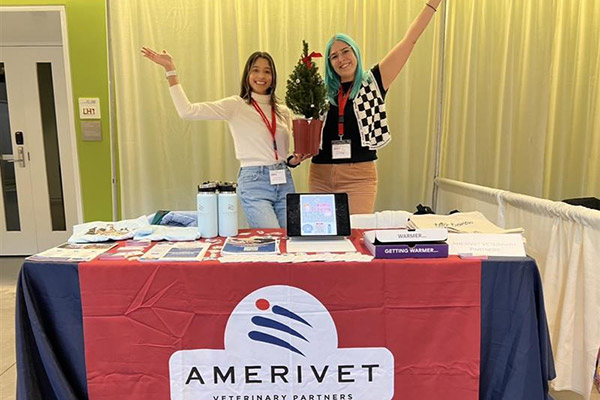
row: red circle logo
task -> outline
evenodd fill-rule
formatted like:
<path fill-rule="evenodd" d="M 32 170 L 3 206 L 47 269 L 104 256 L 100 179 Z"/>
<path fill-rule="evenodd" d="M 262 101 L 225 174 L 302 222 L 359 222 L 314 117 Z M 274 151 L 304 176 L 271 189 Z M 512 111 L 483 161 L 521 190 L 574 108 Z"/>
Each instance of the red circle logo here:
<path fill-rule="evenodd" d="M 255 304 L 257 308 L 263 311 L 268 310 L 270 306 L 270 303 L 265 299 L 258 299 Z"/>

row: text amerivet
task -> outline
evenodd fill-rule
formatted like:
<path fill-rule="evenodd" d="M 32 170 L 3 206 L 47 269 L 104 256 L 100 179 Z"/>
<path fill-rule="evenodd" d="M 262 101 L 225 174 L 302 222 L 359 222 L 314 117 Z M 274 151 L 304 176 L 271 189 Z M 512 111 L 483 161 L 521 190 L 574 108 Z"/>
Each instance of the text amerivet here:
<path fill-rule="evenodd" d="M 207 374 L 202 375 L 196 366 L 192 367 L 187 375 L 186 385 L 195 383 L 203 385 L 212 384 L 216 385 L 221 384 L 236 384 L 236 382 L 244 382 L 245 384 L 262 383 L 268 382 L 273 383 L 277 381 L 284 383 L 302 383 L 307 379 L 315 378 L 318 383 L 324 383 L 327 379 L 334 380 L 338 383 L 349 383 L 356 382 L 355 374 L 357 370 L 367 370 L 367 382 L 373 382 L 373 371 L 381 366 L 378 364 L 369 364 L 357 366 L 348 364 L 349 365 L 338 365 L 333 367 L 334 371 L 337 370 L 337 373 L 329 373 L 331 366 L 327 365 L 320 368 L 314 365 L 306 366 L 299 365 L 291 369 L 284 365 L 275 365 L 265 368 L 260 365 L 248 365 L 241 368 L 230 366 L 222 368 L 218 366 L 213 366 L 212 371 Z"/>

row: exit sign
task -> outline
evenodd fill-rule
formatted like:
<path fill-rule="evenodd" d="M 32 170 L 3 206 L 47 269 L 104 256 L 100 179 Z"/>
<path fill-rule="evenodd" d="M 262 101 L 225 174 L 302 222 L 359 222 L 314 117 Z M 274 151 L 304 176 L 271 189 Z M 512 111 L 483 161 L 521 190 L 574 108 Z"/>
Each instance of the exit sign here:
<path fill-rule="evenodd" d="M 101 119 L 100 111 L 100 107 L 99 98 L 79 98 L 79 111 L 80 119 Z"/>

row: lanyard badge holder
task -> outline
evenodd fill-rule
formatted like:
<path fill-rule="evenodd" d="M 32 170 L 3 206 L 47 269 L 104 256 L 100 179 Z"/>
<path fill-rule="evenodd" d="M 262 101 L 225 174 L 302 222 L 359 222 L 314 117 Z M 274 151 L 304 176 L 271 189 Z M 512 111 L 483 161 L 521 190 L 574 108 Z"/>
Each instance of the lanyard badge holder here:
<path fill-rule="evenodd" d="M 284 184 L 287 182 L 286 173 L 286 168 L 282 169 L 270 170 L 270 184 L 273 185 Z"/>
<path fill-rule="evenodd" d="M 344 132 L 344 113 L 345 107 L 351 91 L 351 89 L 344 95 L 341 85 L 338 94 L 338 140 L 334 140 L 331 142 L 332 148 L 332 159 L 351 159 L 351 140 L 343 140 Z"/>
<path fill-rule="evenodd" d="M 275 160 L 279 160 L 277 148 L 276 137 L 276 115 L 275 110 L 272 106 L 271 111 L 271 123 L 269 121 L 264 113 L 256 101 L 253 98 L 251 102 L 257 112 L 258 112 L 271 135 L 273 141 L 273 145 Z M 287 182 L 286 175 L 286 169 L 281 169 L 277 170 L 270 170 L 270 184 L 272 185 L 283 184 Z"/>

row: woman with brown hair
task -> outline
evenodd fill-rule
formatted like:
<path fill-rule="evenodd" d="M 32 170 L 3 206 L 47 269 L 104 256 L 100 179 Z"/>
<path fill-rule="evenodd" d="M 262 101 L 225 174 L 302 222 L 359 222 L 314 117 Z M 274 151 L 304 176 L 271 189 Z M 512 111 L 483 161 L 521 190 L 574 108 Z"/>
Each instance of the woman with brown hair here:
<path fill-rule="evenodd" d="M 141 51 L 143 56 L 164 68 L 171 96 L 178 113 L 182 119 L 209 120 L 224 120 L 228 122 L 234 143 L 236 157 L 240 162 L 240 170 L 238 176 L 238 190 L 240 201 L 249 224 L 253 228 L 277 228 L 286 226 L 286 195 L 295 191 L 290 169 L 297 166 L 309 156 L 296 154 L 288 155 L 291 126 L 291 114 L 285 106 L 279 104 L 275 94 L 277 75 L 274 61 L 267 52 L 255 52 L 247 59 L 242 76 L 240 95 L 232 96 L 217 101 L 194 103 L 189 101 L 179 81 L 172 56 L 164 50 L 160 53 L 144 46 Z"/>

